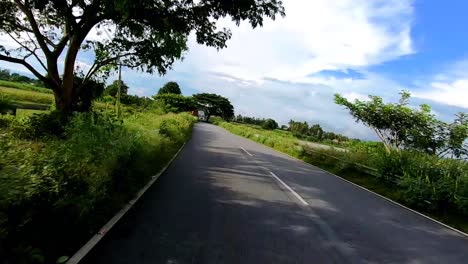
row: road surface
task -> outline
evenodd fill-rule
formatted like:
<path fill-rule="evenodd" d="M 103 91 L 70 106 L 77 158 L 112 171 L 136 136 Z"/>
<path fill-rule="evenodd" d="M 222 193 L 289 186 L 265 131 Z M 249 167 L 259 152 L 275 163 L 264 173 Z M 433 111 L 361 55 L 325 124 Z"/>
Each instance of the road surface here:
<path fill-rule="evenodd" d="M 308 263 L 468 263 L 468 239 L 462 235 L 375 195 L 350 184 L 315 167 L 293 159 L 246 139 L 233 135 L 219 127 L 203 123 L 195 125 L 192 138 L 168 169 L 141 199 L 85 258 L 81 263 L 160 263 L 164 264 L 201 263 L 213 264 L 230 263 L 237 264 Z"/>

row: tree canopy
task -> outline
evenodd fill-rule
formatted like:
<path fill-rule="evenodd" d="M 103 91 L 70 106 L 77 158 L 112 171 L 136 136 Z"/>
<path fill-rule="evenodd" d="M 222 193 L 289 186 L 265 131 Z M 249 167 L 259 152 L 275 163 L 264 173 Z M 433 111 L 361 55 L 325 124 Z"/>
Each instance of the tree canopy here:
<path fill-rule="evenodd" d="M 165 94 L 182 94 L 182 93 L 179 86 L 177 82 L 168 82 L 158 91 L 158 95 Z"/>
<path fill-rule="evenodd" d="M 116 97 L 118 92 L 119 86 L 119 80 L 115 80 L 111 85 L 107 86 L 104 92 L 106 95 L 110 95 L 111 96 Z M 121 81 L 121 88 L 120 86 L 121 91 L 121 95 L 127 95 L 128 93 L 129 86 L 123 81 Z"/>
<path fill-rule="evenodd" d="M 279 127 L 278 123 L 274 120 L 270 118 L 268 120 L 267 118 L 262 126 L 262 128 L 266 129 L 271 130 L 277 129 Z"/>
<path fill-rule="evenodd" d="M 220 49 L 226 47 L 226 42 L 231 36 L 231 31 L 225 28 L 219 29 L 216 24 L 217 20 L 228 17 L 238 25 L 245 20 L 249 21 L 252 27 L 262 26 L 264 17 L 275 19 L 276 15 L 285 15 L 281 0 L 214 1 L 210 0 L 190 1 L 182 0 L 167 1 L 155 0 L 91 0 L 87 1 L 27 0 L 5 0 L 0 2 L 0 34 L 8 35 L 17 43 L 16 47 L 0 45 L 0 60 L 22 65 L 54 91 L 57 110 L 67 113 L 73 111 L 75 103 L 78 99 L 76 91 L 99 72 L 106 72 L 117 64 L 151 73 L 156 72 L 163 74 L 172 66 L 175 61 L 182 58 L 183 52 L 187 50 L 187 38 L 193 31 L 198 43 Z M 88 69 L 77 69 L 75 63 L 80 50 L 92 50 L 95 55 L 95 62 Z M 78 85 L 73 84 L 75 73 L 86 70 L 82 83 Z M 99 36 L 104 33 L 110 37 L 86 38 L 93 29 Z M 64 58 L 63 73 L 59 72 L 60 58 Z"/>
<path fill-rule="evenodd" d="M 192 111 L 197 109 L 197 105 L 195 100 L 191 97 L 187 97 L 180 94 L 166 93 L 162 93 L 164 94 L 159 94 L 153 97 L 155 100 L 160 102 L 166 107 L 168 111 L 173 112 L 183 112 Z"/>
<path fill-rule="evenodd" d="M 227 121 L 231 120 L 234 116 L 234 108 L 228 99 L 219 95 L 206 93 L 194 94 L 193 97 L 197 103 L 200 109 L 204 111 L 206 116 L 206 120 L 209 120 L 210 116 L 215 115 L 220 117 Z"/>
<path fill-rule="evenodd" d="M 430 106 L 424 104 L 418 109 L 413 109 L 408 106 L 410 96 L 410 92 L 402 91 L 400 99 L 398 103 L 384 103 L 381 97 L 375 96 L 369 96 L 370 101 L 355 100 L 354 103 L 349 101 L 345 98 L 338 94 L 335 95 L 335 103 L 345 106 L 353 117 L 358 121 L 373 129 L 384 145 L 389 153 L 392 149 L 398 150 L 403 149 L 413 149 L 431 154 L 443 155 L 450 154 L 456 157 L 467 154 L 466 143 L 468 136 L 468 119 L 466 114 L 460 113 L 451 125 L 436 119 L 432 113 Z"/>

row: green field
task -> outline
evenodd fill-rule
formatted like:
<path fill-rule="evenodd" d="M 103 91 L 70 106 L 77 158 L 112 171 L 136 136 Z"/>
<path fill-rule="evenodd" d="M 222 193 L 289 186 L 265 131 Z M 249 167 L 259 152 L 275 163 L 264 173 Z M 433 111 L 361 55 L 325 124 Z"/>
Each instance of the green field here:
<path fill-rule="evenodd" d="M 34 91 L 43 93 L 47 93 L 52 94 L 53 92 L 51 89 L 40 87 L 30 84 L 13 82 L 10 81 L 0 80 L 0 87 L 6 87 L 18 89 L 28 91 Z"/>

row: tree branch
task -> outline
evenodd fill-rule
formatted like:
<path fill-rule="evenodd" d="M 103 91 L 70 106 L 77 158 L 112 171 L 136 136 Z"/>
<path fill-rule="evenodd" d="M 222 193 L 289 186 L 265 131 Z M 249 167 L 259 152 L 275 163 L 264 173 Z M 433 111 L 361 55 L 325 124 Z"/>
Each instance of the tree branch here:
<path fill-rule="evenodd" d="M 37 23 L 32 12 L 29 8 L 29 4 L 27 0 L 26 0 L 24 4 L 19 0 L 14 0 L 15 3 L 26 16 L 31 26 L 33 32 L 41 48 L 46 56 L 50 55 L 50 51 L 46 43 L 45 38 L 40 31 Z"/>
<path fill-rule="evenodd" d="M 30 55 L 26 57 L 29 57 L 31 55 L 35 57 L 37 61 L 38 61 L 45 71 L 47 71 L 47 67 L 45 65 L 35 52 L 36 49 L 37 51 L 37 47 L 33 50 L 32 50 L 24 44 L 19 41 L 15 38 L 9 33 L 7 33 L 16 43 L 25 49 L 30 52 Z M 35 45 L 34 41 L 33 44 Z"/>
<path fill-rule="evenodd" d="M 1 60 L 17 64 L 20 64 L 24 66 L 29 70 L 40 80 L 46 83 L 50 84 L 51 82 L 49 79 L 42 75 L 31 65 L 24 60 L 16 58 L 0 55 L 0 60 Z"/>

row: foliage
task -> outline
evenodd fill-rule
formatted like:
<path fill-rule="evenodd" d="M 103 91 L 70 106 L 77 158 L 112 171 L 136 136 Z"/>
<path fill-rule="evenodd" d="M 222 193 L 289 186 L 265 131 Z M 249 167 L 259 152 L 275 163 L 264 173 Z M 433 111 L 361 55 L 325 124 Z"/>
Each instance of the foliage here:
<path fill-rule="evenodd" d="M 262 118 L 258 118 L 254 117 L 243 116 L 239 114 L 233 119 L 237 122 L 243 123 L 250 124 L 258 125 L 263 127 L 266 129 L 274 129 L 278 128 L 278 125 L 276 121 L 270 118 L 266 119 Z M 276 126 L 274 125 L 275 123 L 276 125 Z"/>
<path fill-rule="evenodd" d="M 356 99 L 354 104 L 338 94 L 335 95 L 335 103 L 345 106 L 356 120 L 363 123 L 373 129 L 384 144 L 388 153 L 392 149 L 411 149 L 421 151 L 433 155 L 435 154 L 444 155 L 448 153 L 456 157 L 460 157 L 467 151 L 463 144 L 468 137 L 468 120 L 465 114 L 460 114 L 453 124 L 450 125 L 436 119 L 432 113 L 429 105 L 421 105 L 419 109 L 413 109 L 408 106 L 410 95 L 407 91 L 402 91 L 400 100 L 397 104 L 391 103 L 385 104 L 381 98 L 377 96 L 369 96 L 370 101 L 363 101 Z"/>
<path fill-rule="evenodd" d="M 102 95 L 104 91 L 105 83 L 101 82 L 94 79 L 88 79 L 85 81 L 83 76 L 76 75 L 75 77 L 74 86 L 79 87 L 77 90 L 76 99 L 73 109 L 80 112 L 85 112 L 89 111 L 92 105 L 92 101 Z"/>
<path fill-rule="evenodd" d="M 147 107 L 151 106 L 154 102 L 152 99 L 145 97 L 141 97 L 134 95 L 123 95 L 121 98 L 121 102 L 122 104 L 135 106 L 142 107 Z"/>
<path fill-rule="evenodd" d="M 277 14 L 284 16 L 284 9 L 280 0 L 210 1 L 206 0 L 198 1 L 121 0 L 115 1 L 71 1 L 37 0 L 33 1 L 0 1 L 0 35 L 10 35 L 20 48 L 13 49 L 0 45 L 0 60 L 22 65 L 54 91 L 58 110 L 70 115 L 74 109 L 78 87 L 74 84 L 75 64 L 78 54 L 82 50 L 92 50 L 95 55 L 95 61 L 83 78 L 84 83 L 101 72 L 104 77 L 119 65 L 152 73 L 156 71 L 162 75 L 180 58 L 187 49 L 188 36 L 193 32 L 197 42 L 219 49 L 226 47 L 226 42 L 231 36 L 231 32 L 225 28 L 218 30 L 217 20 L 228 17 L 238 25 L 245 20 L 249 21 L 252 27 L 263 26 L 264 17 L 275 19 Z M 94 29 L 109 34 L 109 38 L 86 39 L 89 32 Z M 59 58 L 64 58 L 63 74 L 59 73 Z M 29 63 L 34 59 L 37 63 Z"/>
<path fill-rule="evenodd" d="M 205 112 L 206 120 L 207 122 L 211 116 L 214 115 L 220 116 L 222 118 L 227 121 L 231 120 L 234 116 L 234 108 L 228 99 L 219 95 L 206 93 L 194 94 L 193 97 L 197 103 L 199 108 L 201 108 Z"/>
<path fill-rule="evenodd" d="M 189 114 L 161 114 L 148 112 L 129 116 L 120 122 L 109 112 L 74 114 L 69 122 L 63 127 L 64 131 L 60 138 L 51 136 L 38 138 L 32 140 L 19 136 L 18 130 L 34 130 L 30 126 L 36 123 L 28 119 L 24 122 L 5 116 L 0 116 L 0 124 L 5 124 L 0 131 L 0 223 L 0 249 L 2 260 L 8 263 L 54 263 L 58 257 L 72 254 L 126 202 L 172 157 L 177 150 L 189 137 L 194 120 Z M 167 133 L 154 133 L 164 127 Z"/>
<path fill-rule="evenodd" d="M 119 80 L 115 80 L 113 83 L 105 88 L 104 93 L 105 95 L 109 95 L 113 97 L 117 97 L 119 86 Z M 123 95 L 127 95 L 128 93 L 129 86 L 123 81 L 121 81 L 121 88 L 120 86 L 121 92 L 121 96 Z"/>
<path fill-rule="evenodd" d="M 263 125 L 262 126 L 263 129 L 272 130 L 276 129 L 278 128 L 278 124 L 275 120 L 271 119 L 266 119 Z"/>
<path fill-rule="evenodd" d="M 168 94 L 176 94 L 181 95 L 182 93 L 179 86 L 176 82 L 168 82 L 161 88 L 159 90 L 157 95 Z"/>
<path fill-rule="evenodd" d="M 157 101 L 160 102 L 164 105 L 165 105 L 167 111 L 176 113 L 181 112 L 185 112 L 192 111 L 197 109 L 197 105 L 193 97 L 187 97 L 180 94 L 168 93 L 162 93 L 152 97 Z"/>

